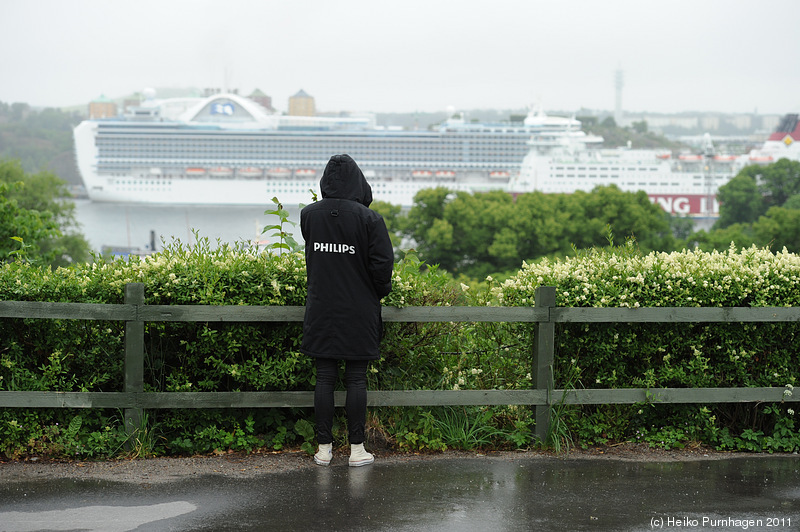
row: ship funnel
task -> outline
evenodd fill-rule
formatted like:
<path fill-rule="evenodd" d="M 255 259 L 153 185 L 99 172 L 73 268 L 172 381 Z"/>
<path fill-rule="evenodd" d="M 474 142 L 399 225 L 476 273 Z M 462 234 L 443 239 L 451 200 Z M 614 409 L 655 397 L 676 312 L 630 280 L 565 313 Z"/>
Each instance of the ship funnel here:
<path fill-rule="evenodd" d="M 547 118 L 547 116 L 541 104 L 537 103 L 533 104 L 529 107 L 528 113 L 523 123 L 527 126 L 531 126 L 540 124 L 544 123 Z"/>
<path fill-rule="evenodd" d="M 709 133 L 705 133 L 703 139 L 703 156 L 710 158 L 715 155 L 715 148 L 713 142 Z"/>

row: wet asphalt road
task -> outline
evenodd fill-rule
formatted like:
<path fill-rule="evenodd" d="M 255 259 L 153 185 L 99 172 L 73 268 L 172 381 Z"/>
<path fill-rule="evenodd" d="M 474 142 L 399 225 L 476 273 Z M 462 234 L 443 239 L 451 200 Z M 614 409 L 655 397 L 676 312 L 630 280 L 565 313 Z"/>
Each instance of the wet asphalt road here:
<path fill-rule="evenodd" d="M 449 531 L 606 530 L 633 531 L 656 530 L 800 530 L 800 459 L 799 455 L 674 462 L 636 462 L 608 460 L 543 458 L 532 460 L 458 458 L 386 463 L 351 469 L 344 463 L 240 479 L 211 475 L 153 484 L 73 479 L 9 481 L 0 486 L 0 531 L 199 531 L 310 530 Z"/>

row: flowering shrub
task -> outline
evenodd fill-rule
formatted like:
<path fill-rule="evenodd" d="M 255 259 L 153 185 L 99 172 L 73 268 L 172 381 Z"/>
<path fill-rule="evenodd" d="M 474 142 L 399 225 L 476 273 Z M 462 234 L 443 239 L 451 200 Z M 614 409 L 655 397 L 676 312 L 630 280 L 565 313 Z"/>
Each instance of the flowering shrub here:
<path fill-rule="evenodd" d="M 265 254 L 243 244 L 211 246 L 207 239 L 200 239 L 192 248 L 175 241 L 151 256 L 112 260 L 97 257 L 95 263 L 51 270 L 13 262 L 0 267 L 0 299 L 95 303 L 123 303 L 126 283 L 144 283 L 146 304 L 175 305 L 304 305 L 306 294 L 305 263 L 303 253 Z M 213 323 L 155 322 L 145 324 L 145 391 L 237 391 L 312 390 L 315 380 L 312 360 L 298 352 L 303 328 L 300 323 Z M 4 319 L 0 321 L 0 390 L 121 391 L 123 375 L 124 323 L 74 320 Z M 148 412 L 149 433 L 158 433 L 149 452 L 157 454 L 207 452 L 217 449 L 280 448 L 308 435 L 308 420 L 314 420 L 311 409 L 257 409 L 253 411 L 219 410 L 160 410 Z M 80 456 L 113 454 L 119 451 L 125 438 L 120 413 L 91 410 L 76 414 L 66 409 L 34 411 L 0 410 L 0 453 L 11 456 L 34 452 Z M 373 365 L 371 376 L 374 389 L 435 387 L 441 373 L 438 355 L 448 338 L 459 338 L 458 324 L 419 324 L 387 323 L 382 360 Z M 394 269 L 394 289 L 384 303 L 392 306 L 465 304 L 465 299 L 455 300 L 449 277 L 435 268 L 427 268 L 411 254 Z M 68 425 L 81 430 L 64 431 Z"/>
<path fill-rule="evenodd" d="M 591 250 L 568 259 L 527 264 L 504 282 L 488 278 L 484 285 L 453 277 L 408 255 L 394 266 L 393 291 L 383 302 L 385 306 L 497 305 L 532 306 L 537 286 L 556 286 L 558 306 L 624 307 L 679 306 L 800 306 L 797 285 L 800 261 L 794 254 L 754 248 L 708 253 L 693 251 L 640 255 L 631 242 L 623 247 Z M 791 398 L 800 366 L 800 336 L 797 324 L 621 323 L 617 324 L 558 324 L 554 373 L 557 388 L 780 386 Z M 98 258 L 95 263 L 54 270 L 14 262 L 0 266 L 0 299 L 122 304 L 127 282 L 145 283 L 145 304 L 218 305 L 303 305 L 305 300 L 305 265 L 302 253 L 267 254 L 239 244 L 213 246 L 201 238 L 192 248 L 175 241 L 154 256 L 114 260 Z M 312 390 L 315 381 L 312 361 L 298 352 L 302 329 L 300 323 L 202 323 L 161 322 L 145 324 L 145 390 L 150 391 L 221 391 Z M 380 360 L 370 366 L 370 389 L 518 389 L 531 387 L 531 324 L 475 323 L 386 323 Z M 559 426 L 570 432 L 564 440 L 584 445 L 629 440 L 666 448 L 701 442 L 727 449 L 786 451 L 798 449 L 793 410 L 783 405 L 643 405 L 559 406 Z M 121 391 L 124 323 L 80 320 L 0 319 L 0 390 Z M 173 454 L 283 447 L 313 440 L 312 409 L 148 410 L 139 454 Z M 530 445 L 533 423 L 530 408 L 515 406 L 451 408 L 371 408 L 369 433 L 403 449 L 438 449 L 469 446 L 524 447 Z M 125 438 L 120 411 L 38 409 L 0 409 L 0 455 L 44 454 L 74 456 L 112 456 L 122 452 Z M 345 420 L 338 418 L 335 429 L 338 440 L 346 441 Z"/>
<path fill-rule="evenodd" d="M 555 387 L 615 388 L 620 387 L 779 387 L 796 385 L 800 369 L 800 328 L 794 323 L 621 323 L 579 324 L 558 324 L 554 366 Z M 545 261 L 524 265 L 516 275 L 490 287 L 490 296 L 500 305 L 534 305 L 534 291 L 539 285 L 556 287 L 556 306 L 589 307 L 799 307 L 800 257 L 785 250 L 776 253 L 755 247 L 708 253 L 696 250 L 640 255 L 631 242 L 619 248 L 597 249 L 560 261 Z M 752 405 L 722 404 L 710 408 L 703 406 L 650 405 L 577 408 L 572 424 L 583 443 L 601 442 L 608 439 L 643 439 L 657 446 L 672 447 L 686 441 L 700 441 L 728 448 L 753 448 L 730 434 L 740 433 L 744 427 L 754 427 L 767 434 L 791 421 L 794 411 L 785 407 L 756 407 Z M 788 443 L 763 446 L 763 450 L 783 450 L 800 447 L 800 437 Z M 531 328 L 514 327 L 518 334 L 531 333 Z"/>
<path fill-rule="evenodd" d="M 303 254 L 269 255 L 243 244 L 223 245 L 213 249 L 205 238 L 191 248 L 174 241 L 161 252 L 142 258 L 108 260 L 98 257 L 94 263 L 52 271 L 11 262 L 0 269 L 0 299 L 100 303 L 123 303 L 125 284 L 138 281 L 145 284 L 145 304 L 182 304 L 303 305 L 305 300 L 305 267 Z M 145 324 L 145 391 L 211 391 L 311 389 L 313 381 L 310 360 L 298 352 L 301 325 L 297 323 L 200 323 L 162 322 Z M 122 390 L 124 323 L 63 320 L 0 319 L 0 390 L 118 391 Z M 151 421 L 160 427 L 164 435 L 153 452 L 196 452 L 199 444 L 186 442 L 208 441 L 208 434 L 219 434 L 218 442 L 201 444 L 205 447 L 225 446 L 225 435 L 249 428 L 264 435 L 261 442 L 280 447 L 288 437 L 281 427 L 302 414 L 257 412 L 247 417 L 247 413 L 165 411 L 150 413 Z M 25 423 L 26 430 L 15 430 L 14 444 L 0 437 L 0 452 L 12 455 L 30 449 L 29 441 L 41 441 L 42 426 L 67 426 L 75 414 L 62 410 L 40 412 L 40 423 Z M 82 413 L 83 432 L 68 437 L 85 437 L 92 427 L 119 426 L 122 420 L 115 412 Z M 85 446 L 50 445 L 51 452 L 81 451 Z M 118 435 L 101 454 L 117 451 L 123 431 L 110 431 Z M 9 422 L 18 418 L 19 411 L 5 410 L 0 419 Z"/>

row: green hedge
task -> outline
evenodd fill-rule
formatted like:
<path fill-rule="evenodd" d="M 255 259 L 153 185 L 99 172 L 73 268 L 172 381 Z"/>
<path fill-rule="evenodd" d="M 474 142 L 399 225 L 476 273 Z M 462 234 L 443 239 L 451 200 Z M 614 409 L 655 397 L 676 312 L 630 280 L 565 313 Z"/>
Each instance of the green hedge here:
<path fill-rule="evenodd" d="M 752 248 L 711 254 L 697 252 L 639 255 L 632 244 L 614 249 L 594 250 L 563 261 L 531 263 L 504 281 L 454 282 L 450 276 L 409 256 L 395 265 L 394 290 L 383 302 L 393 306 L 462 305 L 532 305 L 536 286 L 556 286 L 559 306 L 800 306 L 797 282 L 800 259 L 793 255 Z M 800 365 L 796 324 L 564 324 L 557 327 L 556 387 L 794 386 Z M 239 244 L 211 246 L 204 238 L 192 248 L 175 241 L 151 257 L 112 260 L 97 258 L 96 263 L 52 271 L 16 262 L 0 267 L 0 300 L 121 303 L 126 282 L 145 283 L 145 304 L 304 305 L 305 271 L 303 254 L 270 255 Z M 126 446 L 120 411 L 49 409 L 0 409 L 0 453 L 11 458 L 33 454 L 82 457 L 185 454 L 293 446 L 314 447 L 312 409 L 149 410 L 135 439 Z M 298 352 L 301 324 L 191 323 L 150 323 L 146 325 L 145 389 L 155 391 L 219 391 L 312 390 L 314 378 L 312 361 Z M 532 325 L 483 323 L 386 323 L 381 360 L 370 366 L 370 389 L 509 389 L 530 387 Z M 640 441 L 667 448 L 699 442 L 725 449 L 789 451 L 798 449 L 800 439 L 794 432 L 794 412 L 783 405 L 643 405 L 559 407 L 551 445 L 590 445 L 612 441 Z M 0 319 L 0 390 L 121 391 L 122 387 L 123 324 L 118 322 Z M 373 445 L 384 443 L 403 450 L 530 446 L 533 422 L 529 407 L 371 408 L 368 431 Z M 338 417 L 335 430 L 339 444 L 347 441 L 343 417 Z"/>
<path fill-rule="evenodd" d="M 557 329 L 557 346 L 554 370 L 557 388 L 677 387 L 786 387 L 789 394 L 800 376 L 800 326 L 795 323 L 747 323 L 715 324 L 668 323 L 638 324 L 561 324 Z M 588 307 L 800 307 L 800 257 L 794 254 L 755 248 L 714 252 L 688 251 L 640 255 L 632 242 L 620 248 L 594 250 L 563 261 L 524 264 L 519 273 L 490 289 L 496 301 L 504 305 L 531 305 L 536 286 L 556 286 L 557 306 Z M 795 432 L 794 408 L 784 405 L 645 405 L 634 406 L 585 407 L 565 412 L 570 428 L 581 442 L 602 442 L 629 438 L 668 448 L 699 441 L 727 449 L 790 451 L 800 449 L 800 438 Z"/>

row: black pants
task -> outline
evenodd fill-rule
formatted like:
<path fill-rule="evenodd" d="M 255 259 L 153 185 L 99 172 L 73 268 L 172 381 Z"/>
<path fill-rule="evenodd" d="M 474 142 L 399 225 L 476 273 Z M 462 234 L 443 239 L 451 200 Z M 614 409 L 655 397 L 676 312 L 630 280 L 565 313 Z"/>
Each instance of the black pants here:
<path fill-rule="evenodd" d="M 368 361 L 360 361 L 346 360 L 345 365 L 345 377 L 346 399 L 345 408 L 347 419 L 349 439 L 350 444 L 364 443 L 365 438 L 364 434 L 366 421 L 367 389 L 366 372 Z M 332 428 L 334 413 L 334 390 L 338 377 L 338 360 L 333 359 L 317 358 L 316 363 L 317 374 L 314 398 L 317 438 L 318 444 L 326 444 L 333 443 Z"/>

